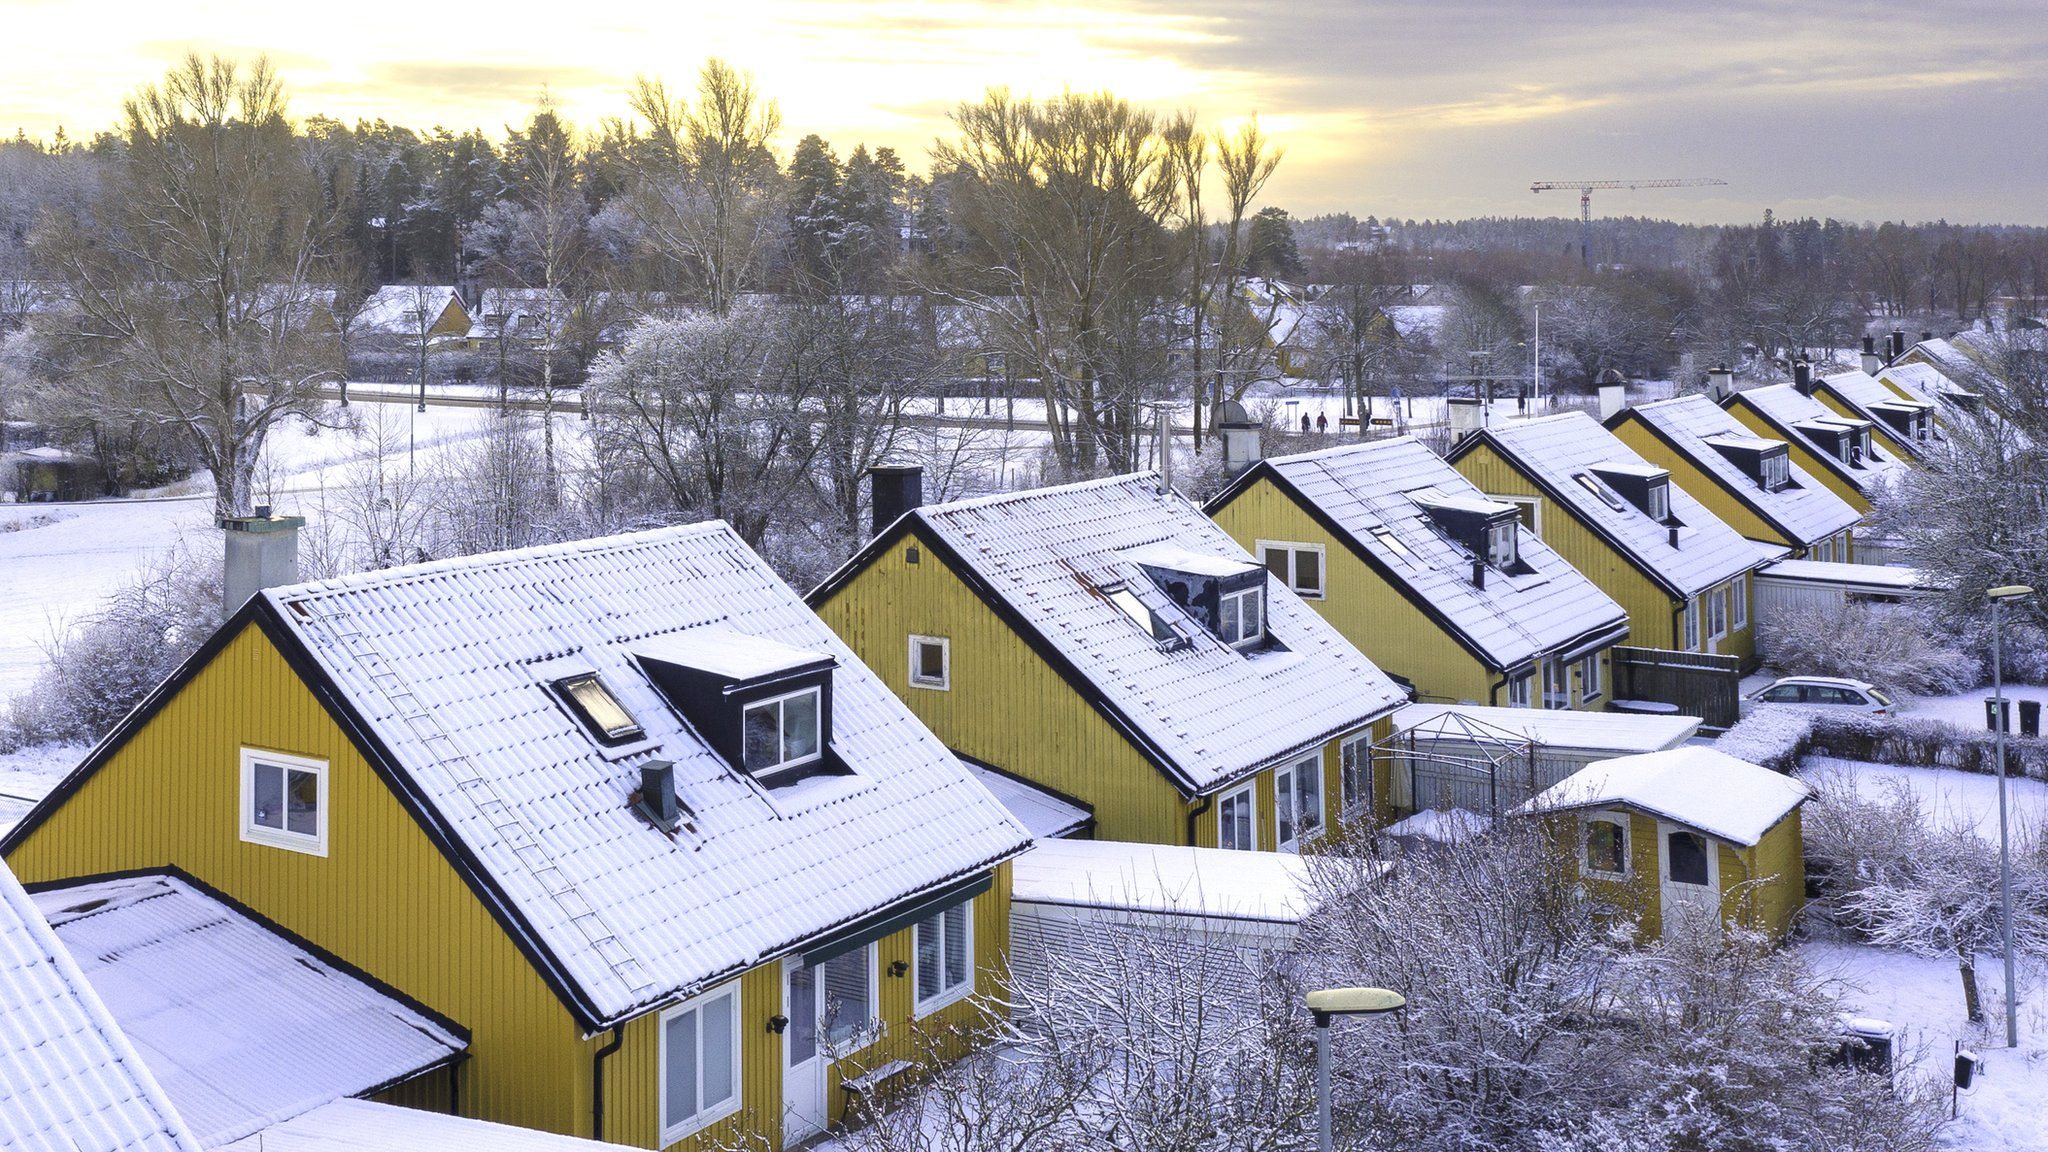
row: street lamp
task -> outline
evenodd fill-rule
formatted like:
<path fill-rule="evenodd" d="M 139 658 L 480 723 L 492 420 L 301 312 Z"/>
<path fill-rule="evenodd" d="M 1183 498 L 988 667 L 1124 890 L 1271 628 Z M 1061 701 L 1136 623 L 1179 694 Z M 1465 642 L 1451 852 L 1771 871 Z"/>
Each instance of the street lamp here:
<path fill-rule="evenodd" d="M 2005 752 L 2006 706 L 2002 691 L 2002 607 L 2005 602 L 2032 596 L 2034 589 L 2023 584 L 1990 588 L 1987 593 L 1992 609 L 1994 640 L 1994 745 L 1998 786 L 2000 837 L 2000 899 L 2007 1038 L 2008 1048 L 2017 1048 L 2017 1018 L 2008 817 L 2008 791 Z"/>
<path fill-rule="evenodd" d="M 1330 1079 L 1329 1028 L 1334 1016 L 1375 1016 L 1393 1012 L 1405 1007 L 1405 997 L 1391 990 L 1353 987 L 1312 991 L 1305 998 L 1316 1028 L 1318 1131 L 1318 1152 L 1333 1152 Z"/>

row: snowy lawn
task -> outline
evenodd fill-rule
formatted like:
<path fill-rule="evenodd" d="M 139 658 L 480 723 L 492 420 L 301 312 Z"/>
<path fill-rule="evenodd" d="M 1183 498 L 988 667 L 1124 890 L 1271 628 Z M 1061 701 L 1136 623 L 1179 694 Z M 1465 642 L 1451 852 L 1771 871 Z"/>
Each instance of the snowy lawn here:
<path fill-rule="evenodd" d="M 1900 712 L 1902 716 L 1943 721 L 1971 731 L 1987 731 L 1984 701 L 1992 696 L 1991 686 L 1986 685 L 1953 695 L 1909 698 L 1901 701 Z M 2033 700 L 2048 704 L 2048 686 L 2006 684 L 2003 692 L 2010 701 Z M 2012 703 L 2013 723 L 2016 732 L 2019 720 L 2017 703 Z"/>
<path fill-rule="evenodd" d="M 64 775 L 81 761 L 89 749 L 83 744 L 48 744 L 21 749 L 11 753 L 0 753 L 0 835 L 8 830 L 40 799 L 60 782 Z"/>
<path fill-rule="evenodd" d="M 1947 1084 L 1955 1040 L 1986 1058 L 1986 1072 L 1969 1095 L 1962 1097 L 1959 1121 L 1942 1132 L 1945 1145 L 1969 1152 L 2000 1152 L 2048 1148 L 2048 1005 L 2042 994 L 2048 981 L 2048 966 L 2034 959 L 2021 967 L 2020 1049 L 2004 1049 L 2002 975 L 1996 957 L 1981 957 L 1978 970 L 1988 1023 L 1971 1025 L 1965 1017 L 1956 964 L 1948 959 L 1927 959 L 1863 945 L 1817 941 L 1799 946 L 1799 952 L 1821 975 L 1841 978 L 1856 1014 L 1883 1018 L 1904 1031 L 1903 1054 L 1919 1069 Z"/>
<path fill-rule="evenodd" d="M 1965 822 L 1986 840 L 1995 842 L 1998 834 L 1997 779 L 1991 776 L 1944 768 L 1875 764 L 1813 756 L 1800 765 L 1799 777 L 1819 789 L 1848 787 L 1867 799 L 1887 796 L 1886 788 L 1904 787 L 1918 799 L 1924 812 L 1937 823 Z M 2016 777 L 2008 781 L 2010 814 L 2014 828 L 2048 831 L 2048 782 Z"/>

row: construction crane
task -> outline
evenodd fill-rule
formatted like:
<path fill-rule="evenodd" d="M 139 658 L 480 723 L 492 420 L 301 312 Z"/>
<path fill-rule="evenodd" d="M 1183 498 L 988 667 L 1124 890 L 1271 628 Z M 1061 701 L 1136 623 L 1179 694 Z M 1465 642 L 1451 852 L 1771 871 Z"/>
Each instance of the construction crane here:
<path fill-rule="evenodd" d="M 1579 189 L 1580 193 L 1582 263 L 1590 267 L 1589 244 L 1592 192 L 1597 189 L 1642 189 L 1717 186 L 1725 185 L 1727 181 L 1714 178 L 1667 178 L 1663 179 L 1638 179 L 1534 181 L 1531 185 L 1531 192 L 1538 193 L 1549 190 Z"/>

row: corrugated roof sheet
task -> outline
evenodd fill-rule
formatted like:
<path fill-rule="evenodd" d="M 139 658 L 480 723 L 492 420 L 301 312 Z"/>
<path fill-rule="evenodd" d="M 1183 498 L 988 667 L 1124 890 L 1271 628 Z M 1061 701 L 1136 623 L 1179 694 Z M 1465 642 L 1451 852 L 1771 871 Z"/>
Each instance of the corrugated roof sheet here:
<path fill-rule="evenodd" d="M 1634 414 L 1658 431 L 1684 455 L 1746 503 L 1758 509 L 1790 535 L 1795 543 L 1804 547 L 1825 539 L 1861 521 L 1860 513 L 1795 463 L 1788 463 L 1792 485 L 1776 491 L 1767 490 L 1713 445 L 1715 441 L 1765 448 L 1784 442 L 1760 438 L 1738 419 L 1703 395 L 1691 395 L 1634 407 Z"/>
<path fill-rule="evenodd" d="M 924 507 L 912 512 L 928 531 L 953 549 L 980 579 L 1171 760 L 1186 788 L 1206 792 L 1384 715 L 1405 699 L 1391 680 L 1291 591 L 1270 580 L 1266 582 L 1267 629 L 1286 649 L 1243 653 L 1222 642 L 1160 592 L 1130 553 L 1160 543 L 1234 562 L 1257 562 L 1197 507 L 1147 473 Z M 1192 643 L 1168 651 L 1096 589 L 1124 582 L 1158 615 L 1176 623 Z"/>
<path fill-rule="evenodd" d="M 1743 537 L 1674 483 L 1670 490 L 1670 511 L 1682 524 L 1677 548 L 1670 545 L 1668 529 L 1631 505 L 1615 510 L 1575 479 L 1595 466 L 1614 464 L 1649 466 L 1648 462 L 1583 411 L 1495 425 L 1481 434 L 1509 459 L 1544 484 L 1582 520 L 1597 526 L 1640 564 L 1692 596 L 1757 566 L 1764 561 Z"/>
<path fill-rule="evenodd" d="M 444 1063 L 467 1047 L 465 1038 L 175 877 L 154 874 L 39 891 L 33 898 L 203 1146 L 214 1147 L 333 1100 L 369 1091 Z"/>
<path fill-rule="evenodd" d="M 717 522 L 433 563 L 266 591 L 265 595 L 536 934 L 601 1021 L 624 1018 L 1012 854 L 1027 842 L 1027 833 L 729 527 Z M 662 697 L 632 655 L 635 645 L 699 628 L 725 628 L 836 658 L 832 749 L 854 772 L 766 789 L 718 756 Z M 546 682 L 579 669 L 597 672 L 647 733 L 645 741 L 608 751 L 563 708 Z M 628 808 L 642 760 L 670 759 L 689 821 L 673 841 Z"/>
<path fill-rule="evenodd" d="M 450 1152 L 614 1152 L 626 1146 L 399 1106 L 352 1099 L 334 1102 L 228 1146 L 223 1152 Z"/>
<path fill-rule="evenodd" d="M 0 865 L 0 1148 L 59 1152 L 199 1152 L 199 1144 L 78 965 L 4 863 Z"/>
<path fill-rule="evenodd" d="M 1411 494 L 1427 488 L 1446 500 L 1475 506 L 1487 503 L 1481 490 L 1418 441 L 1404 437 L 1267 460 L 1268 465 L 1346 531 L 1352 543 L 1373 555 L 1417 596 L 1431 605 L 1498 668 L 1512 668 L 1604 627 L 1622 627 L 1628 618 L 1620 606 L 1532 533 L 1519 533 L 1520 558 L 1533 572 L 1516 576 L 1490 569 L 1483 589 L 1472 584 L 1472 553 L 1446 536 Z M 1375 533 L 1388 532 L 1403 546 L 1405 556 Z"/>
<path fill-rule="evenodd" d="M 1038 840 L 1060 838 L 1085 828 L 1093 819 L 1092 813 L 1085 807 L 1068 801 L 1050 792 L 1004 774 L 970 763 L 962 762 Z"/>

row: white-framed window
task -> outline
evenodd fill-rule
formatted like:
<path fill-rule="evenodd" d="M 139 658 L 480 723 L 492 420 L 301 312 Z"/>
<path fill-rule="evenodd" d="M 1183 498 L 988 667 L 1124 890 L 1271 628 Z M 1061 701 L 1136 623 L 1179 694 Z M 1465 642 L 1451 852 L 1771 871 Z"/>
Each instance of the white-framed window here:
<path fill-rule="evenodd" d="M 1250 783 L 1221 797 L 1216 805 L 1219 827 L 1218 844 L 1221 848 L 1237 850 L 1257 850 L 1257 835 L 1255 789 Z"/>
<path fill-rule="evenodd" d="M 1275 776 L 1276 798 L 1277 846 L 1281 851 L 1298 851 L 1302 844 L 1312 840 L 1322 832 L 1325 818 L 1321 758 L 1319 754 L 1277 769 Z"/>
<path fill-rule="evenodd" d="M 1258 555 L 1273 576 L 1304 598 L 1320 599 L 1326 596 L 1326 550 L 1323 545 L 1292 542 L 1258 540 L 1257 545 Z"/>
<path fill-rule="evenodd" d="M 1348 816 L 1367 811 L 1372 801 L 1371 739 L 1369 734 L 1361 734 L 1345 740 L 1340 744 L 1340 800 L 1343 812 Z"/>
<path fill-rule="evenodd" d="M 827 1044 L 840 1051 L 850 1051 L 867 1043 L 875 1032 L 879 1014 L 876 947 L 872 943 L 826 960 L 819 966 L 820 1030 Z"/>
<path fill-rule="evenodd" d="M 1221 639 L 1234 646 L 1247 645 L 1258 641 L 1264 634 L 1263 589 L 1249 588 L 1238 592 L 1226 594 L 1221 597 L 1219 618 Z"/>
<path fill-rule="evenodd" d="M 1543 708 L 1551 710 L 1569 709 L 1571 703 L 1568 666 L 1561 659 L 1545 659 L 1541 664 L 1543 684 Z"/>
<path fill-rule="evenodd" d="M 1728 631 L 1728 586 L 1722 585 L 1709 590 L 1703 597 L 1705 611 L 1707 634 L 1712 639 L 1719 639 L 1725 637 Z"/>
<path fill-rule="evenodd" d="M 1649 482 L 1646 491 L 1646 512 L 1652 519 L 1661 523 L 1669 519 L 1670 515 L 1669 502 L 1669 479 Z"/>
<path fill-rule="evenodd" d="M 1589 703 L 1600 698 L 1604 693 L 1603 670 L 1598 652 L 1583 656 L 1578 662 L 1580 678 L 1580 699 L 1582 703 Z"/>
<path fill-rule="evenodd" d="M 744 767 L 751 773 L 772 772 L 816 761 L 821 756 L 820 739 L 821 690 L 813 687 L 746 705 L 743 714 Z"/>
<path fill-rule="evenodd" d="M 1700 650 L 1700 641 L 1699 626 L 1700 612 L 1696 604 L 1689 602 L 1680 611 L 1682 635 L 1682 650 L 1691 651 Z"/>
<path fill-rule="evenodd" d="M 740 1105 L 739 989 L 736 984 L 696 997 L 661 1014 L 659 1113 L 662 1145 L 671 1144 L 737 1111 Z"/>
<path fill-rule="evenodd" d="M 1507 686 L 1508 693 L 1507 706 L 1512 707 L 1526 708 L 1531 706 L 1531 695 L 1534 678 L 1533 674 L 1525 673 L 1510 677 Z"/>
<path fill-rule="evenodd" d="M 914 933 L 916 1012 L 922 1015 L 963 999 L 972 992 L 974 983 L 972 901 L 966 900 L 916 922 Z"/>
<path fill-rule="evenodd" d="M 239 773 L 240 836 L 243 841 L 321 856 L 327 855 L 329 815 L 329 765 L 322 760 L 243 747 L 240 752 Z"/>
<path fill-rule="evenodd" d="M 1789 458 L 1785 452 L 1776 452 L 1762 456 L 1761 463 L 1762 485 L 1768 491 L 1776 492 L 1783 489 L 1790 483 Z"/>
<path fill-rule="evenodd" d="M 1737 631 L 1748 626 L 1750 593 L 1749 580 L 1749 573 L 1745 572 L 1736 577 L 1730 584 L 1733 606 L 1732 610 L 1733 626 Z"/>
<path fill-rule="evenodd" d="M 1537 497 L 1514 495 L 1499 495 L 1488 493 L 1484 498 L 1497 503 L 1510 504 L 1516 506 L 1524 530 L 1534 537 L 1541 539 L 1542 500 Z"/>
<path fill-rule="evenodd" d="M 1505 571 L 1516 564 L 1518 557 L 1518 545 L 1517 534 L 1520 524 L 1519 519 L 1511 519 L 1487 526 L 1487 563 L 1494 567 Z"/>
<path fill-rule="evenodd" d="M 948 638 L 912 634 L 909 638 L 909 683 L 915 687 L 947 691 L 950 686 L 950 643 Z"/>
<path fill-rule="evenodd" d="M 1622 813 L 1603 812 L 1586 817 L 1583 823 L 1581 863 L 1582 871 L 1588 875 L 1609 878 L 1622 878 L 1629 874 L 1629 853 L 1628 817 Z"/>

